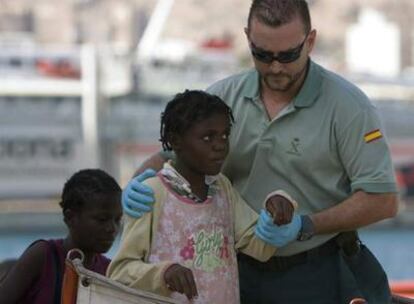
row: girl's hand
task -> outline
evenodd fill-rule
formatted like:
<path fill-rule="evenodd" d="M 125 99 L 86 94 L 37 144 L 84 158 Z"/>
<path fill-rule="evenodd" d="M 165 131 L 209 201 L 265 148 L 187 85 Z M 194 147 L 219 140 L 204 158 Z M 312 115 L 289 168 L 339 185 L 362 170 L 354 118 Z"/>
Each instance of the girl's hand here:
<path fill-rule="evenodd" d="M 280 195 L 275 195 L 271 197 L 266 201 L 266 210 L 271 214 L 273 219 L 273 223 L 279 226 L 287 224 L 291 222 L 293 216 L 294 210 L 294 206 L 289 200 L 284 197 Z"/>
<path fill-rule="evenodd" d="M 165 271 L 164 275 L 164 279 L 167 286 L 171 291 L 175 291 L 186 295 L 186 297 L 190 300 L 198 296 L 197 288 L 196 285 L 193 274 L 191 270 L 179 264 L 173 264 Z"/>

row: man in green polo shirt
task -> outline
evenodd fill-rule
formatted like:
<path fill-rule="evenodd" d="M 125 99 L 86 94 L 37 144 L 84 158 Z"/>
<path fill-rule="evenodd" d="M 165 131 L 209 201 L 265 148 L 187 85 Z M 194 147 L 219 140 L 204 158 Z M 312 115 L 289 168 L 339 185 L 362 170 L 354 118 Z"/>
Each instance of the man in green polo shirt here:
<path fill-rule="evenodd" d="M 315 44 L 316 30 L 312 29 L 307 2 L 302 0 L 253 0 L 245 32 L 256 68 L 212 84 L 206 91 L 219 96 L 229 104 L 236 120 L 230 137 L 231 151 L 222 170 L 243 197 L 259 213 L 262 207 L 256 204 L 276 188 L 287 190 L 299 204 L 296 216 L 301 218 L 279 228 L 262 210 L 256 235 L 279 248 L 275 257 L 266 263 L 260 263 L 240 254 L 239 258 L 241 297 L 243 303 L 349 303 L 351 295 L 362 295 L 372 303 L 388 303 L 390 298 L 387 280 L 381 267 L 365 246 L 355 239 L 355 234 L 344 233 L 394 216 L 397 211 L 396 187 L 389 151 L 376 110 L 363 93 L 349 82 L 313 62 L 309 56 Z M 146 173 L 135 179 L 123 192 L 123 207 L 129 215 L 137 216 L 150 210 L 151 190 L 136 182 L 145 178 Z M 160 153 L 151 157 L 139 171 L 149 167 L 157 170 L 165 160 Z"/>

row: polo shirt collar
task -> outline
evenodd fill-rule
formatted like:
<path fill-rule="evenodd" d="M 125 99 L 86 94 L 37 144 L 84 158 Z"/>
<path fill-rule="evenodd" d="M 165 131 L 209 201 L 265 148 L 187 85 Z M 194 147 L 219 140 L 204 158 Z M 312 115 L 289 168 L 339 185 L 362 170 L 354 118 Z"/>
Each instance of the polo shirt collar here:
<path fill-rule="evenodd" d="M 308 107 L 312 105 L 316 100 L 319 94 L 321 86 L 322 80 L 321 72 L 319 66 L 311 60 L 309 60 L 309 69 L 308 69 L 305 81 L 297 96 L 294 98 L 293 102 L 295 107 Z M 252 69 L 249 73 L 247 79 L 245 87 L 244 85 L 243 95 L 248 99 L 253 100 L 257 100 L 260 96 L 260 78 L 258 73 L 256 69 Z"/>
<path fill-rule="evenodd" d="M 243 93 L 244 97 L 250 100 L 255 100 L 259 98 L 260 94 L 259 90 L 260 88 L 260 79 L 259 74 L 256 69 L 251 69 L 248 73 L 247 77 L 246 84 L 243 88 Z"/>
<path fill-rule="evenodd" d="M 320 69 L 322 69 L 318 65 L 311 60 L 309 60 L 309 66 L 305 80 L 299 92 L 296 96 L 293 101 L 295 107 L 308 107 L 312 105 L 316 100 L 319 95 L 321 87 L 322 81 L 322 77 Z"/>

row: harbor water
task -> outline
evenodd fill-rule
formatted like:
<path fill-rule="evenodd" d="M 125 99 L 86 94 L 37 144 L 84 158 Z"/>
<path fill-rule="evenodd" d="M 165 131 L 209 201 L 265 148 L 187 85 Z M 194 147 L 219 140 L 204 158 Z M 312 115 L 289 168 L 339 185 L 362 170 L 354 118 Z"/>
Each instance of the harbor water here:
<path fill-rule="evenodd" d="M 383 266 L 391 281 L 408 280 L 414 280 L 414 235 L 412 226 L 399 226 L 388 225 L 384 226 L 377 226 L 360 230 L 360 239 L 371 249 Z M 41 238 L 45 239 L 54 238 L 61 238 L 65 236 L 65 228 L 61 225 L 47 226 L 28 229 L 20 229 L 16 228 L 8 229 L 0 229 L 0 261 L 6 259 L 19 257 L 28 245 L 35 240 Z M 107 254 L 108 257 L 112 257 L 118 249 L 119 243 L 119 236 L 113 246 Z"/>

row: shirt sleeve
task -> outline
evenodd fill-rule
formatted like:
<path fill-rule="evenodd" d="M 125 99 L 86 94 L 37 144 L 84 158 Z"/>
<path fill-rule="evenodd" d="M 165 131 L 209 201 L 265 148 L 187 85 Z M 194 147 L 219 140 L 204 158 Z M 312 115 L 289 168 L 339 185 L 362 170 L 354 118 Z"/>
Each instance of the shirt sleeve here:
<path fill-rule="evenodd" d="M 388 146 L 385 137 L 384 131 L 379 118 L 374 108 L 371 106 L 357 113 L 347 125 L 339 130 L 338 145 L 341 159 L 348 176 L 351 182 L 351 188 L 353 192 L 360 190 L 371 193 L 382 193 L 397 192 L 394 171 Z"/>
<path fill-rule="evenodd" d="M 154 211 L 150 213 L 145 213 L 139 220 L 124 214 L 124 227 L 119 249 L 109 266 L 107 272 L 107 276 L 129 287 L 153 292 L 165 296 L 169 296 L 171 292 L 167 287 L 163 278 L 165 270 L 174 263 L 170 261 L 165 261 L 157 263 L 148 263 L 148 259 L 150 252 L 151 238 L 153 227 L 157 227 L 153 214 L 157 212 L 156 208 L 159 208 L 160 202 L 157 194 L 159 191 L 154 190 L 154 183 L 149 183 L 156 194 L 156 201 L 154 205 Z"/>
<path fill-rule="evenodd" d="M 266 261 L 276 253 L 276 248 L 264 242 L 256 237 L 254 231 L 258 216 L 256 212 L 251 208 L 247 204 L 236 190 L 232 186 L 230 181 L 222 175 L 221 176 L 220 181 L 230 203 L 232 210 L 234 231 L 235 235 L 235 249 L 260 261 Z"/>

